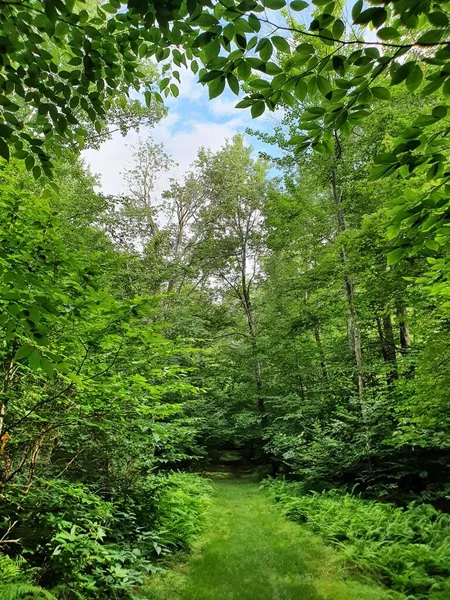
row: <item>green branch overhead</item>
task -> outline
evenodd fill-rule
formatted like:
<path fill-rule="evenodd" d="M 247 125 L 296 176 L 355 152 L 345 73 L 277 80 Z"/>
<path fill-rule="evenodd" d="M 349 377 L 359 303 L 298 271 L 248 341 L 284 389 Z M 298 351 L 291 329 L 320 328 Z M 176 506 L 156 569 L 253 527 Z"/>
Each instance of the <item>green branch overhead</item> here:
<path fill-rule="evenodd" d="M 219 96 L 227 85 L 236 95 L 245 81 L 251 91 L 238 106 L 251 107 L 254 117 L 281 105 L 291 105 L 297 97 L 314 92 L 317 87 L 324 93 L 326 127 L 343 128 L 347 122 L 356 123 L 377 99 L 385 99 L 388 93 L 370 85 L 382 74 L 384 88 L 404 82 L 411 91 L 421 87 L 425 93 L 442 88 L 444 94 L 450 93 L 450 81 L 445 66 L 450 54 L 448 39 L 448 2 L 419 1 L 412 4 L 405 0 L 355 2 L 350 21 L 345 21 L 338 1 L 317 0 L 310 2 L 295 0 L 289 4 L 282 0 L 229 0 L 152 2 L 148 0 L 130 0 L 127 4 L 114 0 L 104 3 L 85 2 L 81 0 L 31 0 L 25 2 L 1 1 L 0 25 L 1 87 L 0 155 L 7 159 L 12 155 L 25 160 L 27 168 L 37 177 L 51 173 L 49 153 L 55 139 L 60 138 L 71 144 L 83 145 L 89 122 L 100 132 L 104 126 L 105 114 L 115 98 L 128 96 L 132 90 L 143 93 L 148 104 L 162 101 L 161 93 L 178 95 L 179 66 L 189 67 L 209 89 L 211 97 Z M 171 61 L 171 74 L 160 81 L 159 88 L 142 67 L 146 59 L 160 62 Z M 286 77 L 283 56 L 289 56 L 289 64 L 297 69 L 294 77 Z M 321 52 L 306 40 L 317 40 L 325 50 Z M 341 78 L 332 85 L 327 82 L 333 72 Z M 284 25 L 273 25 L 278 13 L 283 16 Z M 264 84 L 252 82 L 257 73 L 262 74 Z M 298 25 L 305 15 L 312 15 L 309 23 Z M 276 53 L 279 59 L 269 60 Z M 373 30 L 369 40 L 367 32 Z"/>

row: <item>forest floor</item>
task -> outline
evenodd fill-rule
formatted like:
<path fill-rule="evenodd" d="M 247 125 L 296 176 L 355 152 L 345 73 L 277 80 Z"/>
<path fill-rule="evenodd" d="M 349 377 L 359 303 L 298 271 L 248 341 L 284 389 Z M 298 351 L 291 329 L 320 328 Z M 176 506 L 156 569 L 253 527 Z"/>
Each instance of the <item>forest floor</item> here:
<path fill-rule="evenodd" d="M 301 526 L 284 518 L 250 477 L 217 480 L 214 485 L 215 491 L 204 531 L 197 541 L 191 554 L 187 557 L 180 556 L 166 573 L 153 576 L 149 584 L 142 591 L 142 597 L 149 600 L 383 600 L 390 598 L 388 591 L 352 577 L 346 571 L 337 550 L 328 546 Z"/>

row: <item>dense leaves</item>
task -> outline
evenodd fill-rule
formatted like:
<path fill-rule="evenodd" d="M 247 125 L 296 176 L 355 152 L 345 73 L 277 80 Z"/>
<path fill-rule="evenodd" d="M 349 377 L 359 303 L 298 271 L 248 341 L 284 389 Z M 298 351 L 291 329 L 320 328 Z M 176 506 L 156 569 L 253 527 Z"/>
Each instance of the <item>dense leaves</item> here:
<path fill-rule="evenodd" d="M 412 504 L 405 510 L 387 504 L 365 501 L 353 496 L 339 494 L 335 492 L 319 494 L 304 495 L 297 485 L 276 481 L 268 482 L 269 493 L 289 518 L 304 523 L 313 531 L 321 535 L 329 542 L 343 549 L 348 563 L 361 569 L 387 584 L 389 588 L 399 593 L 398 598 L 444 598 L 449 592 L 450 559 L 447 541 L 450 528 L 450 518 L 425 505 L 420 506 Z"/>

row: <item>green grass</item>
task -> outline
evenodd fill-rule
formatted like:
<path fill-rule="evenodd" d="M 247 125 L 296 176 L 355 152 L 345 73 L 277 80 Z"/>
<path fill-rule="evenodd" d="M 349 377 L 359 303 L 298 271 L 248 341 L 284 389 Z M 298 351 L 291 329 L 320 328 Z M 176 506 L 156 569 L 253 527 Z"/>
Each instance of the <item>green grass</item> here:
<path fill-rule="evenodd" d="M 337 552 L 301 526 L 285 519 L 270 502 L 256 484 L 246 478 L 235 480 L 223 480 L 215 483 L 215 497 L 208 514 L 206 527 L 186 562 L 180 561 L 171 567 L 167 573 L 153 576 L 149 584 L 142 591 L 142 599 L 155 600 L 385 600 L 391 597 L 386 590 L 350 578 L 344 569 Z"/>

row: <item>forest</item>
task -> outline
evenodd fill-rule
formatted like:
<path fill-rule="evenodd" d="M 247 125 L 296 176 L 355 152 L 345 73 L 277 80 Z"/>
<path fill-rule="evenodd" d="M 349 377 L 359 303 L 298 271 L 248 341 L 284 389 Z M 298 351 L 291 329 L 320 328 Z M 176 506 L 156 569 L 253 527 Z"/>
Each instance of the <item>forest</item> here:
<path fill-rule="evenodd" d="M 450 120 L 450 2 L 441 0 L 0 0 L 0 600 L 446 600 L 450 599 Z M 174 160 L 151 133 L 168 113 L 167 98 L 177 98 L 188 70 L 213 99 L 229 91 L 236 97 L 236 112 L 248 111 L 253 127 L 229 137 L 217 151 L 205 144 L 180 178 L 167 177 Z M 122 165 L 126 192 L 103 193 L 82 152 L 98 150 L 116 133 L 140 133 L 130 161 Z M 271 111 L 275 116 L 269 128 L 257 119 Z"/>

